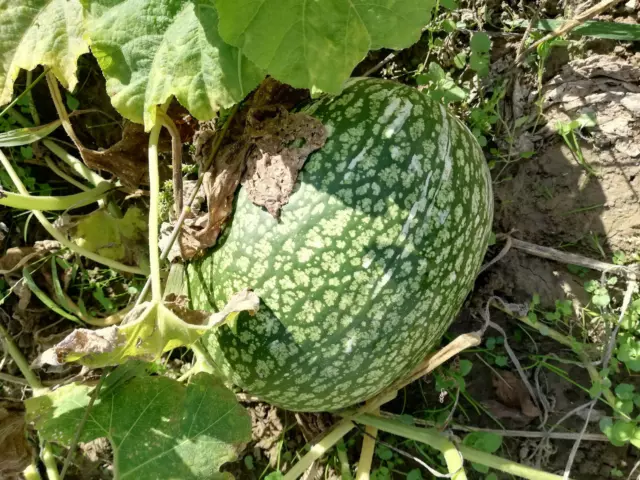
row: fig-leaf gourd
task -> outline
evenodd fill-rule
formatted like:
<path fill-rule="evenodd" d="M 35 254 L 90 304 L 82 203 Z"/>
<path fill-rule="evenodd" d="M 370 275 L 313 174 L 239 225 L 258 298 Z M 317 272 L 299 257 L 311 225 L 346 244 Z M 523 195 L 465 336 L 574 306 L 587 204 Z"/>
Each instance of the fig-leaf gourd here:
<path fill-rule="evenodd" d="M 240 188 L 233 217 L 218 245 L 204 259 L 188 266 L 190 296 L 195 308 L 220 309 L 233 293 L 248 287 L 254 289 L 263 303 L 256 316 L 241 314 L 234 331 L 226 325 L 205 337 L 205 345 L 221 375 L 251 394 L 287 409 L 305 411 L 328 411 L 346 407 L 371 397 L 414 368 L 439 341 L 472 287 L 489 241 L 493 205 L 490 175 L 480 146 L 467 128 L 441 105 L 413 88 L 383 79 L 354 79 L 339 96 L 319 98 L 303 110 L 324 123 L 329 138 L 323 148 L 310 155 L 300 173 L 297 186 L 277 221 L 262 208 L 252 204 Z"/>

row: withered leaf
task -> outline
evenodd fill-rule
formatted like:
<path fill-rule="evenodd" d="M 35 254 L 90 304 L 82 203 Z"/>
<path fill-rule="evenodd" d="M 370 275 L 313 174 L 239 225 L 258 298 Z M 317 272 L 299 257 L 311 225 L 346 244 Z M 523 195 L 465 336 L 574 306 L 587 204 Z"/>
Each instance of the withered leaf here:
<path fill-rule="evenodd" d="M 493 385 L 496 390 L 496 394 L 501 403 L 506 406 L 520 409 L 525 416 L 532 418 L 540 415 L 540 409 L 534 404 L 524 383 L 517 375 L 510 371 L 500 371 L 500 377 L 494 374 L 492 381 Z"/>
<path fill-rule="evenodd" d="M 144 130 L 143 125 L 127 122 L 123 129 L 121 140 L 107 149 L 100 151 L 80 146 L 80 153 L 86 165 L 90 168 L 109 172 L 121 180 L 124 186 L 134 189 L 142 183 L 148 183 L 148 135 Z M 170 152 L 170 144 L 163 135 L 158 147 L 159 152 Z"/>
<path fill-rule="evenodd" d="M 5 479 L 18 478 L 20 473 L 31 463 L 33 456 L 33 452 L 29 444 L 25 435 L 25 423 L 24 414 L 21 412 L 10 410 L 0 407 L 0 452 L 2 452 L 0 459 L 0 477 Z"/>
<path fill-rule="evenodd" d="M 165 303 L 155 302 L 146 302 L 133 309 L 126 315 L 121 324 L 95 330 L 83 329 L 76 329 L 58 344 L 43 353 L 40 359 L 41 363 L 59 365 L 63 363 L 77 361 L 83 365 L 94 368 L 120 364 L 130 359 L 153 361 L 165 352 L 178 347 L 192 344 L 207 331 L 228 322 L 233 322 L 240 311 L 255 311 L 259 309 L 259 299 L 256 294 L 247 289 L 232 296 L 223 310 L 214 314 L 189 310 L 182 299 L 174 297 L 172 302 Z"/>
<path fill-rule="evenodd" d="M 269 107 L 251 110 L 248 120 L 248 133 L 252 139 L 253 147 L 250 151 L 247 161 L 246 173 L 243 178 L 243 185 L 247 190 L 248 197 L 254 204 L 265 207 L 274 218 L 278 218 L 280 209 L 287 204 L 297 180 L 298 173 L 311 153 L 323 147 L 326 141 L 327 133 L 323 124 L 313 117 L 304 113 L 291 113 L 280 107 Z"/>
<path fill-rule="evenodd" d="M 252 96 L 248 107 L 242 110 L 235 116 L 210 169 L 205 174 L 203 185 L 208 207 L 208 213 L 187 220 L 181 233 L 180 242 L 181 257 L 186 260 L 193 258 L 215 244 L 232 210 L 234 195 L 241 181 L 247 190 L 250 198 L 256 205 L 264 206 L 274 217 L 278 217 L 280 208 L 287 203 L 296 182 L 298 174 L 309 154 L 323 146 L 326 140 L 326 131 L 321 122 L 306 114 L 289 112 L 296 104 L 308 97 L 308 92 L 289 87 L 268 77 Z M 210 157 L 215 133 L 207 124 L 204 129 L 196 133 L 194 140 L 196 147 L 196 160 L 202 168 Z"/>

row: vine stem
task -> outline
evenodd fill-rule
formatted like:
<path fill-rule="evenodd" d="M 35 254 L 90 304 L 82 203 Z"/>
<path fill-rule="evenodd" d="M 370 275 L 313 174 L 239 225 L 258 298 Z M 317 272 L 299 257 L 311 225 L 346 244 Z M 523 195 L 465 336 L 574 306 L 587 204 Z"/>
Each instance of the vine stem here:
<path fill-rule="evenodd" d="M 69 183 L 75 186 L 79 189 L 83 191 L 88 191 L 91 189 L 85 185 L 81 182 L 72 177 L 61 170 L 55 162 L 48 157 L 50 156 L 45 156 L 44 159 L 47 166 L 50 169 L 57 175 Z"/>
<path fill-rule="evenodd" d="M 57 467 L 56 460 L 50 445 L 49 442 L 43 442 L 43 446 L 42 459 L 46 469 L 48 480 L 60 480 L 59 473 Z"/>
<path fill-rule="evenodd" d="M 97 185 L 107 180 L 90 169 L 81 161 L 77 158 L 70 154 L 55 142 L 49 139 L 44 139 L 41 143 L 45 146 L 61 160 L 65 163 L 77 174 L 93 185 Z"/>
<path fill-rule="evenodd" d="M 372 426 L 365 426 L 365 434 L 363 437 L 363 442 L 356 472 L 356 480 L 370 480 L 370 475 L 376 442 L 376 438 L 378 433 L 378 429 Z M 375 413 L 379 414 L 379 409 L 376 409 Z"/>
<path fill-rule="evenodd" d="M 82 419 L 77 428 L 71 443 L 60 474 L 60 480 L 63 480 L 69 467 L 81 435 L 83 431 L 92 409 L 106 378 L 106 372 L 103 372 L 98 383 L 91 394 L 89 402 L 85 409 Z"/>
<path fill-rule="evenodd" d="M 152 293 L 152 302 L 162 302 L 162 289 L 160 271 L 159 232 L 159 203 L 160 181 L 158 161 L 158 144 L 162 123 L 157 123 L 152 129 L 150 133 L 148 154 L 149 160 L 149 187 L 150 195 L 149 218 L 149 230 L 148 234 L 149 240 L 150 277 Z"/>
<path fill-rule="evenodd" d="M 34 390 L 39 390 L 43 388 L 43 386 L 40 380 L 31 369 L 28 362 L 16 345 L 12 338 L 2 324 L 0 324 L 0 337 L 4 346 L 4 350 L 8 353 L 13 360 L 27 382 Z"/>
<path fill-rule="evenodd" d="M 19 102 L 21 98 L 28 94 L 30 95 L 30 92 L 48 72 L 50 68 L 45 68 L 43 72 L 32 82 L 27 82 L 28 84 L 24 91 L 19 95 L 8 105 L 0 112 L 0 117 L 2 117 L 10 111 L 14 105 L 15 105 Z"/>
<path fill-rule="evenodd" d="M 98 201 L 108 191 L 113 187 L 109 182 L 104 182 L 93 189 L 81 193 L 64 196 L 36 196 L 12 193 L 4 191 L 0 193 L 0 204 L 8 207 L 25 210 L 42 210 L 40 211 L 59 210 L 64 211 L 88 205 Z"/>
<path fill-rule="evenodd" d="M 35 463 L 36 462 L 33 462 L 25 468 L 22 473 L 25 479 L 26 480 L 42 480 L 42 479 Z"/>
<path fill-rule="evenodd" d="M 129 266 L 102 256 L 84 248 L 67 239 L 57 228 L 53 226 L 42 212 L 38 210 L 33 210 L 33 213 L 48 233 L 63 246 L 78 254 L 86 257 L 96 262 L 107 266 L 113 269 L 136 274 L 147 274 L 147 272 L 138 267 Z M 0 162 L 8 173 L 16 188 L 21 195 L 29 196 L 29 193 L 3 152 L 0 149 Z"/>
<path fill-rule="evenodd" d="M 95 186 L 107 180 L 87 167 L 84 163 L 69 153 L 52 140 L 46 138 L 40 141 L 46 147 L 66 164 L 77 174 Z M 10 116 L 19 124 L 25 128 L 29 128 L 33 127 L 33 123 L 14 109 L 12 108 L 7 110 Z"/>
<path fill-rule="evenodd" d="M 424 443 L 444 453 L 446 459 L 449 454 L 453 460 L 453 454 L 459 462 L 461 457 L 455 452 L 458 451 L 466 460 L 484 465 L 509 474 L 531 480 L 562 480 L 561 476 L 549 473 L 490 454 L 465 445 L 456 446 L 444 435 L 435 430 L 422 428 L 404 424 L 398 421 L 388 419 L 369 414 L 363 414 L 353 420 L 366 425 L 373 426 L 383 431 Z M 450 469 L 455 465 L 446 461 Z M 464 478 L 454 476 L 455 479 Z"/>
<path fill-rule="evenodd" d="M 283 480 L 295 480 L 303 474 L 313 463 L 313 462 L 321 457 L 350 431 L 355 427 L 351 420 L 345 419 L 334 426 L 330 432 L 317 443 L 313 445 L 308 453 L 286 473 Z"/>
<path fill-rule="evenodd" d="M 172 167 L 173 173 L 172 178 L 173 188 L 174 206 L 176 218 L 179 216 L 183 208 L 183 192 L 182 169 L 182 143 L 179 131 L 172 119 L 162 110 L 158 109 L 157 116 L 169 133 L 171 137 L 172 147 Z"/>
<path fill-rule="evenodd" d="M 467 480 L 466 473 L 464 469 L 464 460 L 461 454 L 454 444 L 450 442 L 451 444 L 444 450 L 442 452 L 448 470 L 452 480 Z"/>
<path fill-rule="evenodd" d="M 605 272 L 612 272 L 616 271 L 631 274 L 633 273 L 633 269 L 626 266 L 607 263 L 592 259 L 581 255 L 564 252 L 553 248 L 538 245 L 511 237 L 511 247 L 525 252 L 531 255 L 567 264 L 571 264 L 581 266 L 590 269 Z"/>
<path fill-rule="evenodd" d="M 23 94 L 27 94 L 26 95 L 28 101 L 30 114 L 33 120 L 36 125 L 40 125 L 40 119 L 31 91 L 34 85 L 33 78 L 33 71 L 29 70 L 26 74 L 26 83 L 27 85 Z M 40 80 L 45 73 L 45 69 L 36 80 L 35 84 Z"/>
<path fill-rule="evenodd" d="M 491 306 L 505 313 L 511 317 L 536 330 L 543 336 L 547 336 L 557 342 L 570 348 L 580 359 L 589 374 L 593 383 L 601 383 L 601 379 L 597 370 L 592 364 L 584 350 L 582 344 L 576 340 L 566 336 L 554 329 L 538 321 L 532 321 L 528 316 L 519 316 L 509 309 L 497 302 L 491 302 Z M 602 394 L 609 405 L 613 408 L 616 402 L 616 398 L 609 388 L 602 387 Z"/>
<path fill-rule="evenodd" d="M 83 151 L 84 147 L 73 129 L 58 85 L 58 81 L 54 74 L 49 71 L 46 75 L 47 82 L 53 102 L 64 129 L 75 145 L 77 149 L 81 152 Z"/>
<path fill-rule="evenodd" d="M 347 448 L 345 444 L 343 439 L 340 439 L 337 445 L 337 454 L 340 465 L 341 480 L 353 480 L 353 476 L 352 476 L 347 453 Z"/>
<path fill-rule="evenodd" d="M 194 188 L 175 225 L 168 242 L 160 255 L 160 261 L 166 260 L 172 247 L 180 233 L 181 227 L 190 211 L 190 207 L 196 197 L 204 179 L 204 173 L 208 171 L 221 145 L 227 131 L 238 109 L 238 105 L 236 105 L 231 112 L 220 133 L 214 144 L 210 155 L 205 164 Z M 141 293 L 136 301 L 135 306 L 140 305 L 145 299 L 151 286 L 151 278 L 149 278 L 145 284 Z"/>
<path fill-rule="evenodd" d="M 618 4 L 622 0 L 604 0 L 578 15 L 574 18 L 564 23 L 561 27 L 536 41 L 518 55 L 515 61 L 515 65 L 522 63 L 528 54 L 532 52 L 540 45 L 555 38 L 566 34 L 589 19 Z"/>

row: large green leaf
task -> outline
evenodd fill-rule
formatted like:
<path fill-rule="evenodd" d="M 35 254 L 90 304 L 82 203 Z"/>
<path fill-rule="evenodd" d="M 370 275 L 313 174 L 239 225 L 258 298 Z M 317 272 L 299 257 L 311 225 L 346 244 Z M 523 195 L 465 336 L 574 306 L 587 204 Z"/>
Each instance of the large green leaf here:
<path fill-rule="evenodd" d="M 252 1 L 216 0 L 220 18 L 220 33 L 227 42 L 241 48 L 244 54 L 277 79 L 297 87 L 318 89 L 329 92 L 338 92 L 344 80 L 348 78 L 356 64 L 364 58 L 368 50 L 385 47 L 397 49 L 405 48 L 418 40 L 423 26 L 429 22 L 434 0 L 258 0 Z"/>
<path fill-rule="evenodd" d="M 238 403 L 234 394 L 211 375 L 201 373 L 196 375 L 188 386 L 165 377 L 138 377 L 109 389 L 107 383 L 93 407 L 79 440 L 85 442 L 104 437 L 110 441 L 114 452 L 115 478 L 143 480 L 164 478 L 195 479 L 225 479 L 229 477 L 219 471 L 221 464 L 237 459 L 237 447 L 251 439 L 251 422 L 247 413 Z M 34 422 L 42 438 L 68 445 L 72 442 L 75 432 L 89 402 L 91 387 L 72 383 L 45 395 L 26 400 L 28 420 Z"/>
<path fill-rule="evenodd" d="M 88 28 L 92 52 L 96 57 L 107 80 L 107 89 L 117 110 L 126 118 L 145 125 L 147 131 L 154 122 L 156 106 L 165 103 L 172 95 L 199 120 L 211 119 L 219 109 L 229 107 L 243 99 L 264 77 L 261 71 L 235 48 L 225 44 L 217 33 L 218 17 L 212 0 L 82 0 L 89 13 Z"/>
<path fill-rule="evenodd" d="M 8 103 L 13 95 L 13 84 L 21 69 L 31 70 L 40 64 L 49 67 L 65 87 L 73 90 L 77 82 L 76 74 L 78 57 L 90 50 L 84 38 L 82 8 L 78 0 L 0 0 L 0 105 Z"/>

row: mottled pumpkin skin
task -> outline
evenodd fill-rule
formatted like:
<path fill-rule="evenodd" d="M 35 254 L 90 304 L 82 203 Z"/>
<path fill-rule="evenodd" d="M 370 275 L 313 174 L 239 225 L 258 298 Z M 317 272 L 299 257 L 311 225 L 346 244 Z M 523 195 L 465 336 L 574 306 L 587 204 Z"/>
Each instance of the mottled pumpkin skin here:
<path fill-rule="evenodd" d="M 413 369 L 442 337 L 472 286 L 488 244 L 493 206 L 490 177 L 482 151 L 469 130 L 441 106 L 411 87 L 384 80 L 368 79 L 353 81 L 340 96 L 318 100 L 305 110 L 323 122 L 329 134 L 326 146 L 309 157 L 299 177 L 299 185 L 277 221 L 263 209 L 252 204 L 241 188 L 232 221 L 216 249 L 188 269 L 191 298 L 196 308 L 220 309 L 233 293 L 250 286 L 260 296 L 263 305 L 256 316 L 240 315 L 235 334 L 227 325 L 205 337 L 205 345 L 223 376 L 251 394 L 286 409 L 302 411 L 329 411 L 349 406 L 373 396 L 402 375 Z"/>

